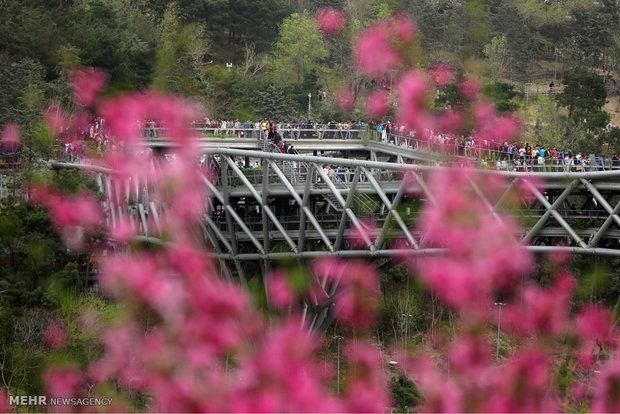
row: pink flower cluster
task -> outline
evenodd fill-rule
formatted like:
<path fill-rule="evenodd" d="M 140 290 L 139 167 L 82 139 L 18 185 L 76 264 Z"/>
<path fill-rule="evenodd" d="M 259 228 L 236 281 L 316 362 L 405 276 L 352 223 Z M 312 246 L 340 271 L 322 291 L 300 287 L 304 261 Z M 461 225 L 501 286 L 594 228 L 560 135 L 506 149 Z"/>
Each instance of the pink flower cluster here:
<path fill-rule="evenodd" d="M 99 94 L 107 82 L 107 77 L 105 73 L 96 69 L 80 69 L 72 72 L 69 77 L 69 82 L 73 85 L 75 102 L 84 107 L 91 107 L 94 103 Z"/>
<path fill-rule="evenodd" d="M 404 55 L 401 49 L 402 45 L 410 44 L 415 39 L 417 32 L 416 26 L 408 15 L 404 14 L 399 14 L 393 18 L 374 25 L 367 29 L 357 38 L 354 50 L 354 55 L 357 66 L 364 75 L 370 78 L 382 79 L 387 75 L 389 71 L 399 69 L 405 61 Z"/>
<path fill-rule="evenodd" d="M 346 27 L 348 18 L 344 11 L 331 7 L 324 7 L 319 9 L 316 15 L 319 29 L 327 35 L 332 37 L 338 34 Z"/>
<path fill-rule="evenodd" d="M 103 213 L 98 200 L 92 193 L 84 191 L 74 196 L 68 196 L 49 186 L 41 185 L 36 185 L 31 188 L 30 193 L 31 201 L 44 206 L 48 209 L 52 221 L 58 228 L 62 237 L 69 248 L 76 250 L 81 250 L 88 236 L 94 235 L 96 231 L 102 228 L 103 222 Z"/>
<path fill-rule="evenodd" d="M 82 372 L 73 366 L 51 365 L 44 378 L 50 395 L 80 397 L 115 384 L 122 390 L 150 394 L 149 410 L 195 412 L 211 411 L 228 412 L 379 411 L 390 404 L 383 364 L 363 335 L 377 318 L 378 276 L 373 268 L 361 262 L 350 265 L 340 260 L 316 263 L 316 277 L 303 289 L 294 288 L 285 273 L 275 270 L 266 277 L 266 296 L 271 306 L 282 311 L 281 316 L 267 321 L 254 307 L 249 294 L 238 285 L 217 275 L 217 263 L 205 254 L 199 222 L 207 194 L 203 178 L 195 165 L 198 147 L 193 135 L 185 129 L 194 116 L 194 107 L 182 100 L 148 92 L 101 100 L 95 96 L 92 101 L 114 135 L 114 149 L 96 162 L 112 171 L 119 183 L 118 191 L 109 192 L 104 203 L 106 214 L 116 213 L 116 220 L 105 221 L 99 202 L 91 195 L 66 196 L 49 187 L 33 187 L 32 199 L 46 206 L 63 234 L 78 228 L 85 234 L 102 229 L 117 245 L 117 252 L 98 258 L 99 281 L 102 292 L 123 306 L 122 317 L 101 332 L 102 356 Z M 333 299 L 335 316 L 344 324 L 362 334 L 351 347 L 344 350 L 344 359 L 355 374 L 348 379 L 340 397 L 331 390 L 336 375 L 332 366 L 325 370 L 316 357 L 320 339 L 302 327 L 302 295 L 307 301 L 328 306 Z M 164 243 L 156 248 L 144 249 L 135 237 L 137 224 L 117 213 L 126 211 L 128 203 L 140 202 L 142 195 L 133 190 L 138 183 L 147 184 L 148 194 L 164 207 L 146 223 Z M 144 150 L 136 123 L 146 115 L 161 120 L 179 145 L 169 161 Z M 45 333 L 48 345 L 60 350 L 70 339 L 58 324 L 51 324 Z M 102 331 L 90 314 L 81 319 L 85 331 Z M 63 112 L 50 113 L 50 123 L 62 127 Z M 119 403 L 114 409 L 127 411 L 132 408 Z"/>
<path fill-rule="evenodd" d="M 439 171 L 433 174 L 434 202 L 427 205 L 420 218 L 420 227 L 427 247 L 447 248 L 449 254 L 436 257 L 424 257 L 416 261 L 416 270 L 420 272 L 420 276 L 439 297 L 462 312 L 483 312 L 492 306 L 496 295 L 513 291 L 520 276 L 529 274 L 533 261 L 531 255 L 525 251 L 516 238 L 518 226 L 514 220 L 506 215 L 500 216 L 490 209 L 499 199 L 507 185 L 496 175 L 482 175 L 471 169 L 459 168 Z"/>

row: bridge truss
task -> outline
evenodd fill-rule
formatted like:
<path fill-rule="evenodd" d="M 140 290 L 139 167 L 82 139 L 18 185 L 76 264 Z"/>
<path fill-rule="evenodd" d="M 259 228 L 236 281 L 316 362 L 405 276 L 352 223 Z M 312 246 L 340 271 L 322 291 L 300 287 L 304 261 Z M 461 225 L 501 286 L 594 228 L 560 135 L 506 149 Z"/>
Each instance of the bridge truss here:
<path fill-rule="evenodd" d="M 291 258 L 311 258 L 327 255 L 347 257 L 392 257 L 395 252 L 392 242 L 396 239 L 405 240 L 415 254 L 429 253 L 422 236 L 413 229 L 417 216 L 416 203 L 420 200 L 434 204 L 433 190 L 428 183 L 428 175 L 437 167 L 365 160 L 283 154 L 220 148 L 210 150 L 210 156 L 219 158 L 220 176 L 213 182 L 203 178 L 211 196 L 204 214 L 203 231 L 217 258 L 235 263 L 267 261 Z M 536 176 L 542 188 L 530 188 L 537 200 L 519 213 L 524 217 L 525 232 L 519 236 L 532 251 L 568 249 L 575 253 L 620 256 L 620 171 L 577 173 L 515 173 L 487 171 L 488 174 L 502 174 L 509 182 L 505 195 L 523 180 Z M 126 216 L 135 221 L 145 237 L 157 237 L 157 218 L 160 207 L 140 188 L 141 184 L 130 179 L 119 182 L 104 169 L 97 169 L 97 180 L 106 200 L 104 204 L 107 218 L 114 224 L 119 217 Z M 350 230 L 365 230 L 365 219 L 373 218 L 378 227 L 364 248 L 352 247 L 347 237 Z M 235 159 L 247 157 L 260 160 L 261 169 L 243 170 L 238 165 Z M 125 206 L 112 203 L 113 192 L 125 195 Z M 479 195 L 492 212 L 500 208 L 501 200 L 492 206 L 479 190 Z M 90 168 L 84 165 L 54 163 L 55 167 Z M 401 177 L 405 171 L 416 179 L 405 184 Z M 568 247 L 557 247 L 559 241 Z"/>
<path fill-rule="evenodd" d="M 244 286 L 253 275 L 266 273 L 275 261 L 299 261 L 328 256 L 351 258 L 365 257 L 386 262 L 396 256 L 440 253 L 441 249 L 428 247 L 422 234 L 415 230 L 420 203 L 436 203 L 433 187 L 429 187 L 429 175 L 439 167 L 367 160 L 284 154 L 246 150 L 217 148 L 209 150 L 209 156 L 219 160 L 220 175 L 211 182 L 204 176 L 203 181 L 211 196 L 206 204 L 200 231 L 215 258 L 221 262 L 220 270 L 230 277 L 237 276 Z M 502 174 L 509 183 L 504 194 L 493 204 L 472 182 L 472 187 L 492 214 L 500 210 L 503 200 L 515 186 L 527 185 L 534 176 L 540 185 L 528 187 L 536 199 L 519 212 L 524 225 L 523 231 L 515 236 L 521 239 L 527 249 L 536 252 L 569 251 L 573 253 L 620 257 L 620 171 L 576 173 L 534 173 L 483 171 L 484 174 Z M 146 241 L 160 244 L 159 219 L 165 208 L 150 197 L 145 183 L 136 178 L 119 179 L 108 169 L 89 165 L 52 162 L 53 168 L 79 168 L 93 171 L 102 195 L 107 223 L 114 227 L 122 219 L 132 220 Z M 324 286 L 326 301 L 305 304 L 303 323 L 312 329 L 326 329 L 333 317 L 329 310 L 337 286 Z M 241 170 L 237 161 L 250 158 L 259 161 L 262 168 Z M 349 235 L 356 230 L 370 234 L 365 243 L 350 243 Z M 365 227 L 367 218 L 377 224 L 373 231 Z M 402 180 L 404 172 L 414 179 Z"/>

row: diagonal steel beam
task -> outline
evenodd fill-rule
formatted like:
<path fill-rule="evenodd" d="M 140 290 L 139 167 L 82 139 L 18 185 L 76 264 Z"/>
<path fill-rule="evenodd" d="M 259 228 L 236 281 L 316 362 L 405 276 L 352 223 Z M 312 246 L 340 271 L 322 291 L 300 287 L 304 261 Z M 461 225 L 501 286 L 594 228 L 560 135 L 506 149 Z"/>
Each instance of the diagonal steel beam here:
<path fill-rule="evenodd" d="M 587 247 L 591 248 L 597 245 L 598 243 L 610 226 L 615 217 L 617 217 L 620 212 L 620 199 L 614 209 L 610 213 L 610 214 L 605 221 L 589 241 Z"/>
<path fill-rule="evenodd" d="M 546 211 L 543 215 L 534 226 L 530 229 L 526 235 L 522 240 L 524 242 L 529 242 L 543 226 L 551 215 L 551 211 L 561 205 L 566 197 L 571 193 L 578 184 L 578 180 L 572 180 L 567 187 L 556 200 L 550 208 L 546 207 Z M 527 185 L 531 188 L 536 189 L 529 181 L 526 181 L 526 185 Z"/>
<path fill-rule="evenodd" d="M 417 243 L 406 225 L 397 210 L 393 208 L 392 204 L 387 197 L 374 177 L 368 171 L 365 167 L 361 167 L 366 176 L 381 200 L 389 210 L 389 215 L 393 216 L 409 242 L 416 249 L 420 248 Z M 389 225 L 389 220 L 386 219 L 380 235 L 384 236 Z M 375 240 L 375 248 L 378 248 L 380 243 L 382 243 L 382 237 Z"/>
<path fill-rule="evenodd" d="M 536 196 L 539 200 L 551 213 L 555 219 L 579 245 L 579 246 L 583 248 L 587 248 L 586 244 L 572 228 L 554 208 L 555 204 L 559 205 L 563 201 L 557 200 L 556 201 L 553 206 L 549 202 L 540 192 L 534 185 L 528 182 L 527 183 L 531 190 Z M 569 185 L 569 187 L 561 195 L 567 194 L 566 191 L 573 188 L 578 182 L 578 180 L 573 180 Z"/>
<path fill-rule="evenodd" d="M 371 251 L 374 251 L 374 246 L 371 241 L 357 217 L 353 212 L 350 207 L 346 207 L 346 202 L 340 193 L 336 188 L 333 183 L 325 173 L 322 168 L 315 164 L 315 170 L 316 170 L 332 192 L 347 214 L 355 227 L 360 233 L 364 240 L 364 242 Z"/>
<path fill-rule="evenodd" d="M 276 174 L 287 189 L 297 204 L 303 209 L 306 216 L 311 222 L 319 234 L 324 243 L 329 251 L 334 251 L 332 244 L 329 239 L 325 234 L 322 228 L 317 220 L 314 215 L 307 206 L 303 206 L 302 200 L 297 192 L 284 174 L 281 170 L 273 161 L 269 161 L 269 163 Z"/>
<path fill-rule="evenodd" d="M 305 250 L 305 243 L 306 221 L 306 212 L 309 207 L 310 199 L 311 197 L 310 192 L 312 184 L 314 177 L 313 170 L 308 167 L 302 202 L 302 207 L 303 207 L 300 211 L 300 221 L 298 243 L 298 247 L 299 251 Z"/>
<path fill-rule="evenodd" d="M 581 178 L 580 182 L 581 181 L 588 190 L 607 212 L 609 213 L 611 218 L 615 221 L 618 226 L 620 226 L 620 218 L 617 213 L 613 213 L 614 210 L 604 197 L 600 193 L 596 187 L 589 181 Z"/>
<path fill-rule="evenodd" d="M 384 225 L 380 233 L 375 242 L 375 248 L 379 249 L 383 243 L 393 216 L 393 211 L 397 211 L 398 205 L 399 205 L 405 190 L 404 181 L 403 181 L 400 186 L 396 194 L 392 203 L 392 208 L 388 212 L 385 221 Z M 419 246 L 414 239 L 412 244 L 411 240 L 410 242 L 414 248 L 419 248 Z"/>
<path fill-rule="evenodd" d="M 346 227 L 347 210 L 350 209 L 356 189 L 361 173 L 360 169 L 361 168 L 357 167 L 354 172 L 354 176 L 351 185 L 349 193 L 348 193 L 344 208 L 342 212 L 341 218 L 337 235 L 335 243 L 335 248 L 337 251 L 341 248 L 344 237 L 344 234 Z"/>
<path fill-rule="evenodd" d="M 269 208 L 267 204 L 268 204 L 269 189 L 269 174 L 270 168 L 267 159 L 262 159 L 261 162 L 263 169 L 261 201 L 260 200 L 261 215 L 261 219 L 263 234 L 263 248 L 265 252 L 269 252 L 271 248 L 270 246 L 269 227 L 269 223 L 267 213 L 265 210 Z M 268 263 L 264 262 L 265 269 L 268 265 Z"/>
<path fill-rule="evenodd" d="M 238 167 L 232 160 L 229 156 L 222 156 L 230 166 L 233 171 L 246 187 L 250 192 L 257 202 L 262 204 L 262 197 L 258 193 L 254 187 L 249 181 Z M 267 215 L 274 224 L 279 232 L 280 232 L 291 249 L 296 253 L 297 251 L 297 247 L 273 212 L 268 208 L 264 208 L 266 206 L 262 206 L 264 210 L 267 214 Z"/>
<path fill-rule="evenodd" d="M 510 182 L 506 189 L 498 200 L 494 207 L 495 211 L 496 210 L 501 206 L 512 190 L 516 184 L 518 178 L 513 178 Z"/>
<path fill-rule="evenodd" d="M 226 216 L 230 214 L 233 220 L 235 221 L 261 254 L 265 254 L 265 252 L 262 247 L 262 246 L 253 234 L 252 232 L 229 204 L 225 200 L 224 195 L 219 192 L 215 187 L 207 178 L 203 176 L 203 180 L 208 187 L 211 194 L 219 200 L 223 204 L 225 208 Z M 231 223 L 228 230 L 233 229 L 232 233 L 231 246 L 233 247 L 233 251 L 235 250 L 236 240 L 236 236 L 234 232 L 234 227 Z M 227 220 L 227 228 L 228 226 L 228 218 Z"/>

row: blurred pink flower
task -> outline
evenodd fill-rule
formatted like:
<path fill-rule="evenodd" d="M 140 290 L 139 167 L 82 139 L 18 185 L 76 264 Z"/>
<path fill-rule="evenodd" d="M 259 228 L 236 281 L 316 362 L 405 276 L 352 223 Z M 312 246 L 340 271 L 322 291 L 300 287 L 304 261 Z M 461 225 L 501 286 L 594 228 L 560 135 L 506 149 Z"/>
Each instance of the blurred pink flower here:
<path fill-rule="evenodd" d="M 9 149 L 13 149 L 21 143 L 20 136 L 20 129 L 18 125 L 14 123 L 8 123 L 4 125 L 1 135 L 2 146 L 5 150 Z"/>
<path fill-rule="evenodd" d="M 461 94 L 464 97 L 469 100 L 475 100 L 480 94 L 482 90 L 482 86 L 480 84 L 477 80 L 470 76 L 462 82 L 459 89 Z"/>
<path fill-rule="evenodd" d="M 620 382 L 620 360 L 615 359 L 611 361 L 604 367 L 596 378 L 595 383 L 595 392 L 591 407 L 591 412 L 603 412 L 616 413 L 620 412 L 620 394 L 619 390 Z"/>
<path fill-rule="evenodd" d="M 368 330 L 376 320 L 378 307 L 378 282 L 379 278 L 375 268 L 363 262 L 357 261 L 348 261 L 332 258 L 319 259 L 313 263 L 313 270 L 318 278 L 323 278 L 337 285 L 335 297 L 334 311 L 338 320 L 357 329 Z"/>
<path fill-rule="evenodd" d="M 336 93 L 336 102 L 340 110 L 347 113 L 352 112 L 354 108 L 357 97 L 355 91 L 348 87 L 340 87 Z"/>
<path fill-rule="evenodd" d="M 441 170 L 434 173 L 430 185 L 434 190 L 435 203 L 426 205 L 422 212 L 419 223 L 427 247 L 447 248 L 447 253 L 434 256 L 424 256 L 415 261 L 415 266 L 424 282 L 446 302 L 464 312 L 484 312 L 493 304 L 495 294 L 501 292 L 512 292 L 520 276 L 529 274 L 533 260 L 532 255 L 523 249 L 513 234 L 518 233 L 518 226 L 513 218 L 492 213 L 475 188 L 483 188 L 486 192 L 485 196 L 492 199 L 493 193 L 500 193 L 496 188 L 499 184 L 496 177 L 491 180 L 473 170 L 464 167 Z"/>
<path fill-rule="evenodd" d="M 372 119 L 379 120 L 386 116 L 388 113 L 390 108 L 389 95 L 386 90 L 377 90 L 372 92 L 367 96 L 366 101 L 366 112 Z"/>
<path fill-rule="evenodd" d="M 55 350 L 62 350 L 66 345 L 68 341 L 68 336 L 65 328 L 61 322 L 55 320 L 49 323 L 46 328 L 44 334 L 45 342 L 47 346 Z"/>
<path fill-rule="evenodd" d="M 599 306 L 590 305 L 581 310 L 576 319 L 576 331 L 580 338 L 586 341 L 593 341 L 602 345 L 608 345 L 612 346 L 616 344 L 618 340 L 618 333 L 613 320 L 612 314 L 610 309 Z"/>
<path fill-rule="evenodd" d="M 555 283 L 551 289 L 543 289 L 536 285 L 527 286 L 521 294 L 522 305 L 513 304 L 508 306 L 504 313 L 505 327 L 517 334 L 527 337 L 538 335 L 561 337 L 569 331 L 569 315 L 572 295 L 574 294 L 576 283 L 573 277 L 567 274 L 557 279 Z"/>
<path fill-rule="evenodd" d="M 390 22 L 392 32 L 395 38 L 399 41 L 403 43 L 411 43 L 415 38 L 417 34 L 417 28 L 414 22 L 409 15 L 403 12 L 393 16 Z"/>
<path fill-rule="evenodd" d="M 435 119 L 431 116 L 426 107 L 427 101 L 429 98 L 429 93 L 427 77 L 423 73 L 416 71 L 407 71 L 400 79 L 398 88 L 399 94 L 399 102 L 398 123 L 404 124 L 409 130 L 415 130 L 418 134 L 418 138 L 424 138 L 424 132 L 435 128 Z"/>
<path fill-rule="evenodd" d="M 403 61 L 401 53 L 393 44 L 391 39 L 390 28 L 383 24 L 375 24 L 361 33 L 358 37 L 355 44 L 354 51 L 355 61 L 360 71 L 366 76 L 370 78 L 381 78 L 385 76 L 388 71 L 399 68 Z"/>
<path fill-rule="evenodd" d="M 60 105 L 56 104 L 51 104 L 45 111 L 44 115 L 47 123 L 51 130 L 54 135 L 59 134 L 63 129 L 68 127 L 69 121 L 69 116 Z"/>
<path fill-rule="evenodd" d="M 8 413 L 13 411 L 13 407 L 9 404 L 9 397 L 7 392 L 4 388 L 0 388 L 0 412 L 4 413 Z"/>
<path fill-rule="evenodd" d="M 374 243 L 374 239 L 376 238 L 377 230 L 378 230 L 377 225 L 372 219 L 360 220 L 360 226 L 354 226 L 351 230 L 348 236 L 348 239 L 352 247 L 356 249 L 364 249 L 368 248 L 368 243 Z"/>
<path fill-rule="evenodd" d="M 346 345 L 344 352 L 348 365 L 349 374 L 344 391 L 345 407 L 343 411 L 350 412 L 355 412 L 374 413 L 385 412 L 385 409 L 393 404 L 386 385 L 388 380 L 384 366 L 384 361 L 377 357 L 377 349 L 367 341 L 361 340 L 357 340 Z"/>
<path fill-rule="evenodd" d="M 51 367 L 47 369 L 44 375 L 44 381 L 46 388 L 47 394 L 52 397 L 63 397 L 68 398 L 75 397 L 79 397 L 82 388 L 84 384 L 84 379 L 78 367 L 69 366 L 65 367 Z"/>
<path fill-rule="evenodd" d="M 496 390 L 488 398 L 479 411 L 488 412 L 555 412 L 561 407 L 557 396 L 550 389 L 553 380 L 549 356 L 541 349 L 529 347 L 518 350 L 514 356 L 499 368 L 498 374 L 495 378 L 496 382 L 492 387 Z"/>
<path fill-rule="evenodd" d="M 331 7 L 324 7 L 319 9 L 316 15 L 319 29 L 328 36 L 335 36 L 343 30 L 347 23 L 348 18 L 344 11 Z"/>
<path fill-rule="evenodd" d="M 454 69 L 450 66 L 445 64 L 440 63 L 435 65 L 431 68 L 431 74 L 434 81 L 437 85 L 441 86 L 445 86 L 450 84 L 454 82 L 455 78 L 455 73 Z"/>
<path fill-rule="evenodd" d="M 83 107 L 90 107 L 105 85 L 107 81 L 107 77 L 105 73 L 97 69 L 79 69 L 69 73 L 69 81 L 72 85 L 74 90 L 74 97 L 76 102 Z"/>
<path fill-rule="evenodd" d="M 48 209 L 53 223 L 60 228 L 60 232 L 65 242 L 73 249 L 80 249 L 87 234 L 91 234 L 102 225 L 103 215 L 99 202 L 91 193 L 84 191 L 74 196 L 67 196 L 50 187 L 44 186 L 35 186 L 30 189 L 32 201 L 43 205 Z"/>
<path fill-rule="evenodd" d="M 449 109 L 441 112 L 437 116 L 437 124 L 440 131 L 451 134 L 455 134 L 459 132 L 463 127 L 465 117 L 463 113 L 456 110 Z"/>
<path fill-rule="evenodd" d="M 285 272 L 281 270 L 274 270 L 267 275 L 268 299 L 270 304 L 279 309 L 284 309 L 292 305 L 295 297 L 294 292 Z"/>

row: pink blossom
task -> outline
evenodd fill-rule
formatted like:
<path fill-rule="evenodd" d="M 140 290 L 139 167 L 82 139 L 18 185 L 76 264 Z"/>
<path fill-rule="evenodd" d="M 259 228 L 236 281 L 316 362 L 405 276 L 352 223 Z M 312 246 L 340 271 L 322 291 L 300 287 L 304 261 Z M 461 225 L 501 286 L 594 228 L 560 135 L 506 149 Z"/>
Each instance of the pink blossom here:
<path fill-rule="evenodd" d="M 420 409 L 423 412 L 464 412 L 465 408 L 464 403 L 467 396 L 454 381 L 443 374 L 432 359 L 428 356 L 420 355 L 410 361 L 406 360 L 410 358 L 400 358 L 398 368 L 409 373 L 424 397 L 424 401 Z"/>
<path fill-rule="evenodd" d="M 120 242 L 125 243 L 131 241 L 136 235 L 136 227 L 134 223 L 130 219 L 126 218 L 118 219 L 116 226 L 114 226 L 110 235 L 111 238 Z"/>
<path fill-rule="evenodd" d="M 533 259 L 512 235 L 518 232 L 516 222 L 510 217 L 493 215 L 474 187 L 485 188 L 489 196 L 499 184 L 494 181 L 488 181 L 483 176 L 465 168 L 438 171 L 433 176 L 430 185 L 434 190 L 435 203 L 426 205 L 420 218 L 420 227 L 427 247 L 440 247 L 449 249 L 447 255 L 422 257 L 414 263 L 423 281 L 429 285 L 441 298 L 462 311 L 483 311 L 493 304 L 495 293 L 513 291 L 520 276 L 529 273 Z"/>
<path fill-rule="evenodd" d="M 350 233 L 348 237 L 350 243 L 353 248 L 359 249 L 363 249 L 367 248 L 369 243 L 373 244 L 378 230 L 377 225 L 373 220 L 367 219 L 369 220 L 362 220 L 359 226 L 354 226 Z"/>
<path fill-rule="evenodd" d="M 339 9 L 328 7 L 324 7 L 318 10 L 316 17 L 319 29 L 327 35 L 332 37 L 337 35 L 343 30 L 347 23 L 347 16 L 345 12 Z"/>
<path fill-rule="evenodd" d="M 389 96 L 388 92 L 384 90 L 377 90 L 372 92 L 367 96 L 366 101 L 366 113 L 372 118 L 377 120 L 381 119 L 387 115 L 390 109 Z"/>
<path fill-rule="evenodd" d="M 477 98 L 482 90 L 482 87 L 478 81 L 472 77 L 467 77 L 461 84 L 460 88 L 460 92 L 462 96 L 469 100 L 473 100 Z"/>
<path fill-rule="evenodd" d="M 0 412 L 5 413 L 11 412 L 13 411 L 13 407 L 9 404 L 9 397 L 6 390 L 2 387 L 0 390 Z"/>
<path fill-rule="evenodd" d="M 483 337 L 477 336 L 464 336 L 456 339 L 451 345 L 450 353 L 449 357 L 451 366 L 461 375 L 476 379 L 489 374 L 486 371 L 491 364 L 491 346 Z"/>
<path fill-rule="evenodd" d="M 557 280 L 552 288 L 545 290 L 535 285 L 527 286 L 522 294 L 522 305 L 509 305 L 504 314 L 504 325 L 515 333 L 525 336 L 538 335 L 548 335 L 560 337 L 568 332 L 569 324 L 570 300 L 575 289 L 575 282 L 572 276 L 566 275 Z"/>
<path fill-rule="evenodd" d="M 377 24 L 363 31 L 361 35 L 357 38 L 354 49 L 355 62 L 362 73 L 370 78 L 381 78 L 385 76 L 388 71 L 396 69 L 402 64 L 403 58 L 399 50 L 394 47 L 391 39 L 390 28 L 382 24 Z"/>
<path fill-rule="evenodd" d="M 601 371 L 596 380 L 595 394 L 592 402 L 591 411 L 594 412 L 606 412 L 615 413 L 620 412 L 620 393 L 617 391 L 620 383 L 620 360 L 613 360 L 608 363 Z"/>
<path fill-rule="evenodd" d="M 58 350 L 62 350 L 66 345 L 68 340 L 68 336 L 64 326 L 58 321 L 51 321 L 47 326 L 45 330 L 44 336 L 46 345 L 53 349 Z"/>
<path fill-rule="evenodd" d="M 286 274 L 280 270 L 276 270 L 269 273 L 267 277 L 268 297 L 270 304 L 280 309 L 284 309 L 293 304 L 294 297 L 294 293 Z"/>
<path fill-rule="evenodd" d="M 351 88 L 345 87 L 341 87 L 336 94 L 336 102 L 340 110 L 344 112 L 352 112 L 354 108 L 357 97 L 355 92 Z"/>
<path fill-rule="evenodd" d="M 337 284 L 334 309 L 337 318 L 343 323 L 361 330 L 368 330 L 376 320 L 378 305 L 378 275 L 374 268 L 362 262 L 354 261 L 347 262 L 338 259 L 329 258 L 318 260 L 314 263 L 313 268 L 318 277 L 324 277 L 329 281 Z"/>
<path fill-rule="evenodd" d="M 496 377 L 495 392 L 488 398 L 487 402 L 480 411 L 489 412 L 550 412 L 559 410 L 559 402 L 556 395 L 548 391 L 552 380 L 549 357 L 544 351 L 536 348 L 526 348 L 520 350 L 505 364 L 501 368 Z"/>
<path fill-rule="evenodd" d="M 415 38 L 417 34 L 417 28 L 410 16 L 405 13 L 399 13 L 391 19 L 391 27 L 394 37 L 399 41 L 403 43 L 411 43 Z"/>
<path fill-rule="evenodd" d="M 618 335 L 612 318 L 612 314 L 609 309 L 596 306 L 588 306 L 579 313 L 576 319 L 576 330 L 578 335 L 584 340 L 594 341 L 603 345 L 614 345 L 617 341 Z"/>
<path fill-rule="evenodd" d="M 411 130 L 417 131 L 420 135 L 426 130 L 434 129 L 435 125 L 435 119 L 430 115 L 425 107 L 428 99 L 428 84 L 426 76 L 419 72 L 413 71 L 409 71 L 402 76 L 399 82 L 399 105 L 398 122 L 404 125 Z"/>
<path fill-rule="evenodd" d="M 79 69 L 70 73 L 69 77 L 69 81 L 72 85 L 74 89 L 74 97 L 76 102 L 83 107 L 90 107 L 105 85 L 107 81 L 107 77 L 104 72 L 96 69 Z"/>
<path fill-rule="evenodd" d="M 366 341 L 356 341 L 346 345 L 344 353 L 347 360 L 350 373 L 350 380 L 347 381 L 344 393 L 345 402 L 346 406 L 345 411 L 352 412 L 363 412 L 367 413 L 376 412 L 385 412 L 385 407 L 389 407 L 392 403 L 386 386 L 387 378 L 385 370 L 383 367 L 383 361 L 377 357 L 377 350 L 371 344 Z"/>
<path fill-rule="evenodd" d="M 434 65 L 431 69 L 432 78 L 436 84 L 443 87 L 450 84 L 454 82 L 455 78 L 455 74 L 454 70 L 451 66 L 444 64 L 441 63 Z"/>
<path fill-rule="evenodd" d="M 455 110 L 445 110 L 447 111 L 440 112 L 437 116 L 437 122 L 439 127 L 442 132 L 454 134 L 459 132 L 463 127 L 465 117 L 462 112 Z"/>
<path fill-rule="evenodd" d="M 51 104 L 46 110 L 44 114 L 46 121 L 48 125 L 51 129 L 53 134 L 57 134 L 61 132 L 65 128 L 66 128 L 69 122 L 69 117 L 63 109 L 57 104 Z"/>
<path fill-rule="evenodd" d="M 47 392 L 52 397 L 66 397 L 64 398 L 79 397 L 81 389 L 84 384 L 84 380 L 81 373 L 77 367 L 70 366 L 66 367 L 52 367 L 47 369 L 44 375 L 44 380 Z"/>
<path fill-rule="evenodd" d="M 18 125 L 14 123 L 7 123 L 4 127 L 1 134 L 2 147 L 5 149 L 13 149 L 21 143 L 20 136 L 20 129 Z"/>
<path fill-rule="evenodd" d="M 572 258 L 572 254 L 569 246 L 564 243 L 560 243 L 555 246 L 559 248 L 559 250 L 555 250 L 550 254 L 549 259 L 555 268 L 564 266 L 568 264 Z"/>

